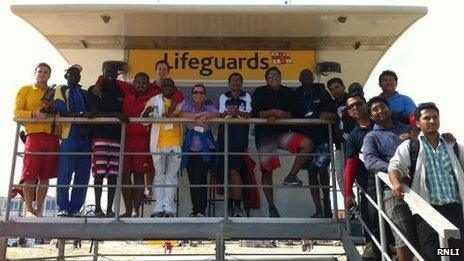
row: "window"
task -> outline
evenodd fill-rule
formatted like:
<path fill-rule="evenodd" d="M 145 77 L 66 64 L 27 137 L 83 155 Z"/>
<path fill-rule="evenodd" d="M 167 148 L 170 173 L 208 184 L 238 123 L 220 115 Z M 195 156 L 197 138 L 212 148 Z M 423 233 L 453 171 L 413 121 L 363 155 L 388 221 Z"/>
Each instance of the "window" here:
<path fill-rule="evenodd" d="M 18 211 L 20 207 L 20 203 L 17 201 L 12 201 L 10 206 L 11 208 L 11 210 L 16 211 Z"/>
<path fill-rule="evenodd" d="M 55 208 L 55 201 L 53 200 L 47 200 L 46 203 L 45 210 L 48 211 L 53 211 Z"/>

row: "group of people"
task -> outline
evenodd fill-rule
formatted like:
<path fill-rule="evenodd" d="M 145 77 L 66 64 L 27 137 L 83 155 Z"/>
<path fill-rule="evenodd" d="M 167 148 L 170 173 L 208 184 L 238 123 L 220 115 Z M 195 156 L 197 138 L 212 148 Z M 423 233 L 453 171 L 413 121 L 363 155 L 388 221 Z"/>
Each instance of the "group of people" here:
<path fill-rule="evenodd" d="M 356 121 L 357 125 L 348 136 L 346 142 L 345 186 L 344 191 L 346 207 L 350 208 L 354 203 L 354 194 L 352 190 L 354 180 L 371 198 L 376 199 L 375 173 L 380 172 L 388 173 L 393 189 L 382 183 L 381 187 L 385 211 L 399 229 L 426 260 L 439 260 L 435 250 L 439 247 L 438 233 L 419 215 L 416 209 L 411 209 L 403 199 L 402 184 L 409 186 L 434 208 L 458 228 L 463 236 L 464 223 L 462 206 L 464 197 L 463 175 L 464 157 L 463 147 L 457 144 L 455 138 L 450 134 L 439 134 L 440 120 L 438 107 L 433 102 L 421 103 L 416 107 L 411 98 L 399 94 L 396 89 L 398 79 L 395 73 L 384 71 L 378 79 L 383 91 L 380 95 L 372 98 L 368 101 L 360 94 L 350 94 L 346 100 L 346 113 Z M 367 203 L 367 198 L 361 194 L 362 217 L 373 234 L 379 239 L 378 212 L 372 205 Z M 387 230 L 388 239 L 395 247 L 398 260 L 413 260 L 413 254 L 396 231 Z M 368 244 L 362 256 L 366 259 L 376 260 L 380 258 L 380 252 L 368 236 Z M 450 240 L 450 247 L 463 247 L 461 240 Z"/>
<path fill-rule="evenodd" d="M 51 69 L 46 63 L 39 63 L 35 69 L 36 83 L 22 87 L 16 96 L 15 116 L 42 119 L 55 116 L 47 106 L 52 106 L 61 117 L 116 117 L 125 124 L 124 158 L 119 160 L 121 132 L 121 124 L 70 124 L 30 123 L 24 124 L 26 135 L 25 152 L 84 152 L 78 155 L 47 155 L 25 154 L 22 178 L 27 216 L 41 216 L 49 178 L 58 177 L 57 200 L 60 216 L 77 216 L 84 202 L 91 171 L 94 177 L 96 216 L 114 216 L 112 208 L 120 162 L 123 162 L 123 195 L 126 211 L 124 217 L 139 217 L 145 186 L 154 188 L 155 202 L 152 217 L 172 217 L 176 215 L 175 197 L 179 170 L 186 167 L 190 185 L 205 185 L 211 165 L 216 162 L 210 152 L 224 151 L 224 127 L 220 126 L 216 140 L 207 119 L 216 118 L 264 118 L 270 120 L 293 118 L 330 120 L 335 122 L 336 130 L 334 142 L 337 151 L 344 149 L 344 153 L 338 153 L 336 165 L 345 160 L 344 170 L 337 175 L 348 208 L 354 204 L 353 184 L 355 180 L 371 197 L 375 198 L 375 172 L 388 172 L 394 189 L 382 186 L 387 213 L 408 238 L 417 242 L 425 255 L 430 256 L 430 243 L 438 244 L 437 234 L 402 200 L 401 184 L 409 178 L 409 186 L 460 229 L 464 227 L 462 208 L 463 193 L 462 164 L 464 160 L 464 150 L 451 135 L 439 135 L 439 109 L 432 103 L 415 105 L 411 97 L 397 93 L 398 76 L 392 71 L 384 71 L 379 77 L 380 94 L 366 102 L 361 86 L 354 82 L 347 91 L 341 78 L 333 78 L 328 81 L 327 90 L 323 84 L 315 83 L 313 73 L 308 69 L 301 70 L 299 79 L 301 86 L 295 89 L 281 85 L 282 74 L 277 67 L 269 67 L 265 73 L 266 85 L 256 88 L 252 94 L 243 91 L 243 76 L 233 72 L 228 79 L 229 89 L 219 97 L 219 110 L 207 97 L 207 88 L 201 82 L 191 88 L 191 101 L 186 101 L 173 80 L 168 77 L 170 65 L 161 59 L 155 65 L 155 80 L 151 83 L 148 75 L 143 72 L 136 74 L 131 84 L 116 79 L 118 74 L 126 69 L 123 63 L 107 62 L 103 63 L 103 74 L 87 91 L 79 84 L 82 67 L 78 65 L 69 66 L 64 76 L 68 84 L 56 87 L 51 103 L 45 100 Z M 262 185 L 273 185 L 273 171 L 281 166 L 278 155 L 268 155 L 281 149 L 298 154 L 284 180 L 285 185 L 303 185 L 297 174 L 303 169 L 308 171 L 309 185 L 323 185 L 321 198 L 319 187 L 310 189 L 316 210 L 312 217 L 333 217 L 329 193 L 330 136 L 328 125 L 287 125 L 271 124 L 255 126 L 255 142 L 259 157 Z M 248 152 L 249 125 L 231 124 L 229 128 L 228 144 L 229 152 Z M 192 206 L 191 216 L 204 217 L 207 204 L 207 187 L 191 186 L 190 191 Z M 362 195 L 360 202 L 363 210 L 361 214 L 374 234 L 379 235 L 377 212 Z M 229 184 L 242 184 L 241 169 L 244 157 L 235 155 L 228 158 Z M 242 216 L 244 193 L 240 187 L 234 186 L 230 189 L 230 215 L 237 217 Z M 181 117 L 195 119 L 183 129 L 180 123 L 165 121 L 148 124 L 128 122 L 130 117 L 161 118 Z M 274 202 L 272 186 L 263 186 L 270 217 L 281 217 Z M 400 260 L 407 260 L 412 255 L 399 236 L 394 235 L 397 253 Z M 106 176 L 109 187 L 106 214 L 101 208 L 102 183 Z M 379 251 L 372 245 L 365 250 L 365 256 L 375 256 Z M 74 186 L 69 192 L 71 179 Z"/>

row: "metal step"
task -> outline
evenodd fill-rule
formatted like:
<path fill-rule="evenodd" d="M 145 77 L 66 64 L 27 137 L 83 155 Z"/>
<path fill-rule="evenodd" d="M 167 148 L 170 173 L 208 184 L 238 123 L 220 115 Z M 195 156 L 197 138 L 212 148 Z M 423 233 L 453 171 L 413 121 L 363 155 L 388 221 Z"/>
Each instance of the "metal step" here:
<path fill-rule="evenodd" d="M 303 238 L 320 239 L 341 239 L 340 228 L 343 224 L 335 219 L 309 218 L 188 218 L 122 218 L 117 221 L 112 218 L 18 218 L 0 222 L 0 237 L 9 237 L 61 238 L 110 240 L 165 239 L 216 239 L 218 235 L 225 239 L 299 239 Z"/>

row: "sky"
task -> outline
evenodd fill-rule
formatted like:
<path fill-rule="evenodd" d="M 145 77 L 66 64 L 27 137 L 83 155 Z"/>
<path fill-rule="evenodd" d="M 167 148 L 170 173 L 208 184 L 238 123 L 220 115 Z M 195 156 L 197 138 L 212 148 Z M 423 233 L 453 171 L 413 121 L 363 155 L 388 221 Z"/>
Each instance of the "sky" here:
<path fill-rule="evenodd" d="M 464 83 L 460 82 L 462 71 L 461 66 L 464 61 L 464 39 L 462 31 L 460 18 L 464 10 L 464 1 L 441 1 L 437 0 L 423 1 L 373 1 L 331 1 L 331 3 L 348 4 L 370 4 L 423 5 L 428 7 L 428 14 L 412 26 L 388 51 L 375 68 L 365 86 L 366 97 L 377 95 L 380 91 L 377 78 L 381 71 L 388 69 L 394 70 L 399 76 L 398 91 L 412 97 L 416 103 L 434 101 L 440 109 L 441 115 L 441 132 L 450 132 L 457 137 L 458 141 L 464 141 L 464 126 L 460 103 L 463 99 L 458 95 L 463 94 Z M 46 39 L 25 22 L 10 12 L 10 1 L 0 1 L 0 56 L 3 61 L 0 66 L 2 93 L 0 97 L 0 103 L 3 108 L 0 112 L 0 132 L 2 136 L 0 148 L 1 183 L 0 190 L 0 196 L 6 196 L 7 186 L 9 178 L 13 147 L 15 124 L 12 120 L 14 98 L 19 86 L 34 81 L 33 71 L 34 67 L 38 62 L 45 61 L 50 64 L 53 69 L 50 83 L 63 83 L 63 71 L 69 66 L 66 62 Z M 283 4 L 284 0 L 277 1 L 273 0 L 261 1 L 237 0 L 232 3 L 241 4 L 257 3 L 270 4 Z M 171 3 L 180 4 L 186 1 L 173 1 L 131 1 L 131 3 Z M 227 1 L 194 1 L 195 4 L 206 3 L 227 3 Z M 302 1 L 290 0 L 291 4 L 313 3 L 315 1 Z M 83 1 L 47 1 L 49 2 L 78 3 Z M 128 1 L 110 1 L 114 3 L 124 3 Z M 327 1 L 316 1 L 316 3 L 327 3 Z M 30 1 L 12 1 L 17 3 Z M 103 3 L 109 1 L 93 1 Z M 18 164 L 22 159 L 18 158 Z"/>

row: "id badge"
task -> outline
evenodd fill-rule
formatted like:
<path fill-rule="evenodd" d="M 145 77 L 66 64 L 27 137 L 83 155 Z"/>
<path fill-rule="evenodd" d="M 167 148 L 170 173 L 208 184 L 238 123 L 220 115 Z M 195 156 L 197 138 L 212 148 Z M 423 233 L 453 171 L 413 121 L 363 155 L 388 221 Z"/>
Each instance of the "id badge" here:
<path fill-rule="evenodd" d="M 164 127 L 165 130 L 172 130 L 174 126 L 173 127 L 173 123 L 168 123 L 170 124 L 165 124 Z"/>
<path fill-rule="evenodd" d="M 204 131 L 205 131 L 203 127 L 199 126 L 195 126 L 194 129 L 194 131 L 202 133 L 204 133 Z"/>

